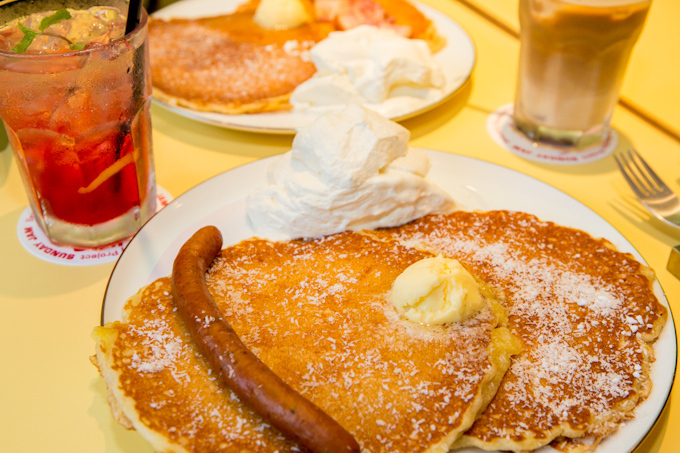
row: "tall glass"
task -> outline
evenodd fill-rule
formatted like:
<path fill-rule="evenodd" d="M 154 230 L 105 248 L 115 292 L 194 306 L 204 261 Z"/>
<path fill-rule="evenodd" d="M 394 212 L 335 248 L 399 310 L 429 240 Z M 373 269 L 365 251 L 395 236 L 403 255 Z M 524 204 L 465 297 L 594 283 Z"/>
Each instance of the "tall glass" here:
<path fill-rule="evenodd" d="M 516 128 L 533 140 L 576 148 L 586 148 L 601 142 L 608 134 L 610 118 L 618 99 L 618 95 L 631 52 L 643 28 L 651 0 L 520 0 L 519 12 L 521 36 L 521 44 L 517 90 L 514 108 L 514 120 Z"/>
<path fill-rule="evenodd" d="M 56 244 L 92 248 L 100 247 L 127 238 L 135 233 L 154 213 L 156 204 L 155 181 L 151 139 L 150 100 L 151 89 L 147 37 L 147 14 L 143 12 L 140 24 L 129 34 L 105 44 L 53 54 L 18 54 L 11 49 L 0 50 L 0 112 L 35 218 L 50 240 Z M 0 10 L 0 23 L 6 24 L 18 16 L 65 7 L 80 9 L 92 6 L 69 0 L 60 0 L 57 7 L 51 2 L 38 0 L 20 2 Z M 123 13 L 127 13 L 127 2 L 114 2 Z M 112 5 L 111 0 L 102 0 L 98 5 Z"/>

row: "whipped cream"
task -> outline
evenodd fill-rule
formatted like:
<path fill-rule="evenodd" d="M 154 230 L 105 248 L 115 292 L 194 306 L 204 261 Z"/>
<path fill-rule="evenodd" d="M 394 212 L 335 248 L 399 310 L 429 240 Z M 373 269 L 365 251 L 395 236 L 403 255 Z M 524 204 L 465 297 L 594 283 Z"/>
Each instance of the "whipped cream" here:
<path fill-rule="evenodd" d="M 314 76 L 296 87 L 289 101 L 298 111 L 330 109 L 352 103 L 362 104 L 388 117 L 398 117 L 438 99 L 442 96 L 446 79 L 440 66 L 434 59 L 426 42 L 422 40 L 409 39 L 398 35 L 395 31 L 367 25 L 363 25 L 346 31 L 334 32 L 311 49 L 311 58 L 317 70 Z"/>
<path fill-rule="evenodd" d="M 423 150 L 408 148 L 409 130 L 366 108 L 351 103 L 339 113 L 320 116 L 308 126 L 297 133 L 291 151 L 281 156 L 269 169 L 267 186 L 253 192 L 248 196 L 246 208 L 249 221 L 258 236 L 274 240 L 318 237 L 349 230 L 372 229 L 399 225 L 428 214 L 450 211 L 454 205 L 450 195 L 425 178 L 430 166 L 429 159 Z"/>
<path fill-rule="evenodd" d="M 479 285 L 473 276 L 456 260 L 440 256 L 428 258 L 416 262 L 407 268 L 395 279 L 390 296 L 390 300 L 394 307 L 408 319 L 414 322 L 433 325 L 464 321 L 470 318 L 483 308 L 484 300 L 481 294 Z"/>

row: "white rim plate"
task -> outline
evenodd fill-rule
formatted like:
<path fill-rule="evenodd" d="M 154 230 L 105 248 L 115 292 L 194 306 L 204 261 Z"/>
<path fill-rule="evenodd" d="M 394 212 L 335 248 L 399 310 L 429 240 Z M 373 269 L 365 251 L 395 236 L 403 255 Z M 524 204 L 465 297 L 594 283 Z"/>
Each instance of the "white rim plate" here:
<path fill-rule="evenodd" d="M 446 38 L 446 46 L 434 55 L 435 60 L 440 64 L 446 77 L 446 83 L 441 97 L 431 101 L 426 101 L 405 114 L 388 119 L 399 121 L 413 117 L 430 110 L 441 104 L 453 96 L 471 76 L 476 60 L 476 54 L 473 40 L 462 27 L 445 14 L 429 6 L 417 2 L 413 2 L 434 24 L 439 34 Z M 231 115 L 209 112 L 203 112 L 172 105 L 154 98 L 155 103 L 171 111 L 194 120 L 230 129 L 273 134 L 293 134 L 298 130 L 312 122 L 317 116 L 316 114 L 293 111 L 288 111 Z M 159 10 L 152 16 L 165 19 L 174 18 L 191 18 L 230 13 L 243 0 L 182 0 Z"/>
<path fill-rule="evenodd" d="M 214 225 L 221 230 L 226 246 L 254 236 L 246 220 L 245 197 L 253 190 L 266 184 L 267 169 L 278 156 L 274 156 L 241 166 L 216 176 L 191 189 L 171 202 L 148 222 L 129 243 L 114 268 L 105 293 L 102 309 L 102 323 L 120 320 L 125 301 L 142 287 L 161 277 L 170 275 L 174 258 L 182 244 L 198 229 L 206 225 Z M 622 251 L 630 253 L 644 263 L 639 253 L 616 229 L 596 213 L 572 197 L 549 185 L 531 177 L 498 165 L 471 158 L 438 151 L 425 150 L 431 159 L 432 167 L 429 178 L 453 196 L 460 208 L 470 210 L 487 210 L 502 209 L 528 212 L 546 220 L 586 231 L 593 236 L 606 238 Z M 656 360 L 652 368 L 653 389 L 648 399 L 636 409 L 636 417 L 603 442 L 597 449 L 597 453 L 619 453 L 633 451 L 651 429 L 664 408 L 672 387 L 677 361 L 677 346 L 672 313 L 655 346 Z M 671 312 L 666 298 L 657 280 L 654 287 L 657 297 Z M 459 452 L 476 452 L 481 450 L 465 449 Z M 554 451 L 549 448 L 540 451 Z"/>

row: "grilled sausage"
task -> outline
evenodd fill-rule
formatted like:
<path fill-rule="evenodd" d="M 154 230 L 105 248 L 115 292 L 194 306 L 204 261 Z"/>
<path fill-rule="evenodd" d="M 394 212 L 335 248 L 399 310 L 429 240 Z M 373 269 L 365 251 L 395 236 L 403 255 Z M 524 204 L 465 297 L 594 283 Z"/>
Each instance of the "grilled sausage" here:
<path fill-rule="evenodd" d="M 244 403 L 287 436 L 314 452 L 325 453 L 338 453 L 359 452 L 360 448 L 356 440 L 338 423 L 314 404 L 299 394 L 274 373 L 247 348 L 223 316 L 213 300 L 205 280 L 206 271 L 221 249 L 223 237 L 217 228 L 210 226 L 199 229 L 181 248 L 173 264 L 172 277 L 172 295 L 179 312 L 199 349 L 223 381 Z"/>

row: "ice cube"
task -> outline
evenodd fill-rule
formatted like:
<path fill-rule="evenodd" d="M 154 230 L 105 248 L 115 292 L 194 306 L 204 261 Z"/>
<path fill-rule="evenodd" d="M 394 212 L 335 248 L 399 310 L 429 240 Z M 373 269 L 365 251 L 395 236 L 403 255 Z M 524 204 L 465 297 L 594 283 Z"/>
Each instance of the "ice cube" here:
<path fill-rule="evenodd" d="M 24 129 L 16 131 L 16 136 L 20 142 L 25 160 L 29 165 L 30 172 L 34 169 L 38 169 L 42 171 L 53 165 L 65 165 L 70 166 L 78 164 L 78 157 L 75 151 L 73 138 L 50 130 L 36 129 Z"/>
<path fill-rule="evenodd" d="M 78 136 L 83 131 L 87 131 L 101 124 L 107 123 L 118 118 L 120 114 L 120 109 L 113 95 L 104 95 L 104 91 L 97 91 L 96 87 L 90 86 L 86 85 L 71 92 L 56 103 L 49 120 L 48 128 L 73 136 Z M 111 101 L 113 105 L 106 104 Z"/>
<path fill-rule="evenodd" d="M 74 143 L 72 138 L 48 130 L 34 129 L 25 129 L 17 131 L 16 135 L 20 142 L 23 156 L 21 168 L 27 170 L 27 180 L 31 183 L 36 199 L 40 200 L 41 205 L 59 217 L 61 213 L 68 210 L 78 187 L 83 186 L 83 177 L 78 164 L 78 158 L 74 150 Z"/>
<path fill-rule="evenodd" d="M 86 183 L 88 184 L 107 168 L 111 166 L 120 156 L 124 135 L 121 130 L 121 125 L 116 121 L 112 121 L 94 127 L 78 136 L 75 141 L 75 151 L 78 157 Z"/>
<path fill-rule="evenodd" d="M 36 36 L 26 52 L 26 53 L 35 54 L 50 54 L 67 52 L 71 50 L 68 42 L 61 38 L 45 35 Z"/>
<path fill-rule="evenodd" d="M 0 29 L 0 51 L 7 52 L 11 52 L 15 45 L 19 43 L 23 37 L 23 33 L 22 33 L 17 26 L 6 26 L 1 28 Z"/>

